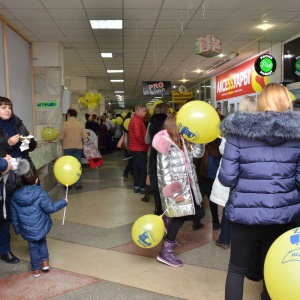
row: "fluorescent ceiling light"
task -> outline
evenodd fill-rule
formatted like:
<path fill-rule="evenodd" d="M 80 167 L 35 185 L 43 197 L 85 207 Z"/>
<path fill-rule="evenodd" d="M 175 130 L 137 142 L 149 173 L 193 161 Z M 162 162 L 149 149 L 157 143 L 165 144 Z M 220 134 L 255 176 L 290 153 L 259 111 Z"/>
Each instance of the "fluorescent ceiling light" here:
<path fill-rule="evenodd" d="M 122 73 L 125 71 L 121 70 L 107 70 L 107 73 Z"/>
<path fill-rule="evenodd" d="M 115 91 L 116 95 L 118 93 L 124 93 L 124 91 Z"/>
<path fill-rule="evenodd" d="M 90 20 L 90 22 L 92 29 L 122 29 L 123 27 L 123 21 L 121 20 Z"/>
<path fill-rule="evenodd" d="M 116 80 L 118 79 L 114 80 L 109 80 L 112 82 L 124 82 L 124 80 L 122 79 Z"/>
<path fill-rule="evenodd" d="M 112 53 L 101 53 L 101 57 L 106 58 L 112 58 L 113 57 Z"/>

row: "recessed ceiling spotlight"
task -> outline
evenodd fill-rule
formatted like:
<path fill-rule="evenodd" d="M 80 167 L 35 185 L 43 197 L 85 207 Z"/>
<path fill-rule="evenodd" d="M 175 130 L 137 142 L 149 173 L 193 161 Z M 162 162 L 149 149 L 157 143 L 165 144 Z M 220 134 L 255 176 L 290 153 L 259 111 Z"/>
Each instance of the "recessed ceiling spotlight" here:
<path fill-rule="evenodd" d="M 265 23 L 262 24 L 257 26 L 257 28 L 263 30 L 267 30 L 273 27 L 273 25 Z"/>

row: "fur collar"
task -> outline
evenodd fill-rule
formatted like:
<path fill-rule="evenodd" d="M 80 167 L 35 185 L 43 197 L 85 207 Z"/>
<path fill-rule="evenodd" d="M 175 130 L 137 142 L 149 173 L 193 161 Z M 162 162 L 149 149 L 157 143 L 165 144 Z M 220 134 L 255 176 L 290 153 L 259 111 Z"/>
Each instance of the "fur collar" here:
<path fill-rule="evenodd" d="M 277 144 L 285 142 L 287 140 L 300 140 L 300 113 L 291 111 L 281 112 L 267 111 L 269 112 L 261 112 L 253 113 L 239 112 L 228 115 L 220 124 L 220 130 L 225 135 L 230 134 L 251 139 L 252 140 L 261 140 L 273 144 Z"/>

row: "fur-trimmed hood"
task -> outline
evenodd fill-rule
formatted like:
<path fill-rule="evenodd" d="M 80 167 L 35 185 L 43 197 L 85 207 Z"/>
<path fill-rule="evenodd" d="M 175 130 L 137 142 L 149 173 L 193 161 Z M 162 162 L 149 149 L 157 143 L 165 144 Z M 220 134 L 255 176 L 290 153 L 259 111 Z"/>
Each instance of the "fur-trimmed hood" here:
<path fill-rule="evenodd" d="M 171 144 L 173 144 L 175 145 L 171 140 L 167 131 L 168 130 L 162 130 L 155 134 L 155 135 L 152 142 L 152 146 L 159 152 L 164 155 L 166 155 L 168 152 L 170 148 Z"/>
<path fill-rule="evenodd" d="M 230 134 L 254 140 L 260 140 L 272 145 L 281 144 L 288 140 L 300 140 L 300 113 L 291 111 L 281 112 L 267 111 L 269 112 L 259 112 L 255 113 L 239 112 L 228 115 L 220 124 L 220 129 L 223 135 L 227 135 Z"/>

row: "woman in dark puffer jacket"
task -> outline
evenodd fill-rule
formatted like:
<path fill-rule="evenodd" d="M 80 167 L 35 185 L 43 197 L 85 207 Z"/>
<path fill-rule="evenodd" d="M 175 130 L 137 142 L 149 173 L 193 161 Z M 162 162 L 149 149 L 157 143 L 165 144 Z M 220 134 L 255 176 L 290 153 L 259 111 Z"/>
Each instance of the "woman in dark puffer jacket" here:
<path fill-rule="evenodd" d="M 300 198 L 298 192 L 300 188 L 300 113 L 290 111 L 292 105 L 287 89 L 283 86 L 275 83 L 271 83 L 266 86 L 258 97 L 257 108 L 257 113 L 238 112 L 226 117 L 220 126 L 221 130 L 226 137 L 226 144 L 218 178 L 224 186 L 230 187 L 230 196 L 225 208 L 226 217 L 231 221 L 231 253 L 226 283 L 225 300 L 241 300 L 243 296 L 243 290 L 244 278 L 247 273 L 253 252 L 258 242 L 260 242 L 262 259 L 261 264 L 262 269 L 267 252 L 276 238 L 294 226 L 294 222 L 300 214 Z M 261 300 L 271 299 L 264 284 Z"/>

